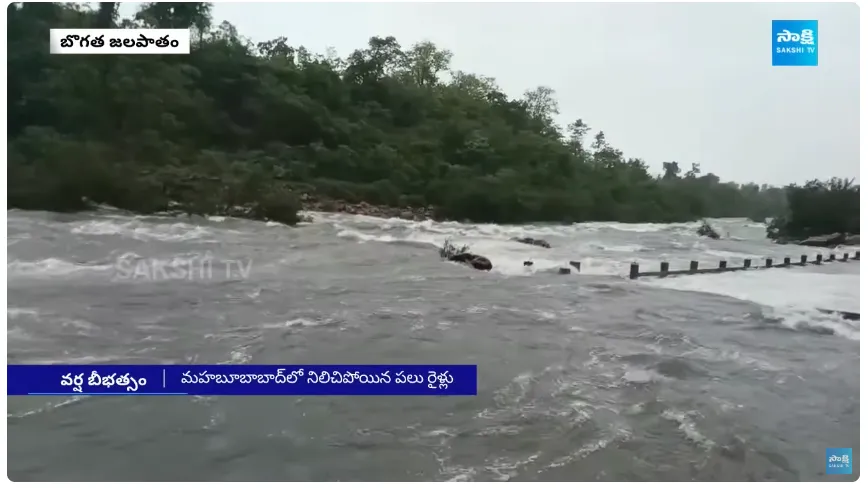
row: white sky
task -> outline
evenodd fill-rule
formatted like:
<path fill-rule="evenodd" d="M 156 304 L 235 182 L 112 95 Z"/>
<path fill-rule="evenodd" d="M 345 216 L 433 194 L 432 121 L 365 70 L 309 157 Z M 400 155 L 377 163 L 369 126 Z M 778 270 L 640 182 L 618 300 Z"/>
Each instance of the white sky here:
<path fill-rule="evenodd" d="M 254 43 L 285 35 L 290 43 L 322 54 L 331 45 L 343 56 L 366 45 L 368 37 L 394 35 L 404 47 L 426 39 L 454 53 L 452 68 L 494 77 L 509 96 L 519 96 L 526 89 L 545 84 L 556 90 L 561 113 L 558 120 L 563 126 L 580 117 L 595 130 L 603 130 L 611 144 L 629 156 L 642 158 L 658 173 L 664 161 L 677 161 L 687 170 L 692 162 L 728 181 L 783 184 L 816 178 L 859 177 L 859 12 L 856 3 L 792 4 L 750 3 L 713 4 L 525 3 L 217 3 L 213 8 L 214 24 L 227 20 Z M 771 67 L 771 23 L 772 19 L 818 19 L 819 67 Z M 136 9 L 135 4 L 125 4 L 120 13 L 127 16 Z"/>

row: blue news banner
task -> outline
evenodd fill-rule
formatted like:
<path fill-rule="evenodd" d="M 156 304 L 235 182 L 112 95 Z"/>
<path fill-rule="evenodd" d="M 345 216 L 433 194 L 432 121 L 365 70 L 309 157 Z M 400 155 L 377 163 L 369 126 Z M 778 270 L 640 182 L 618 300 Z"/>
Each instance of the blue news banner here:
<path fill-rule="evenodd" d="M 7 365 L 8 382 L 7 395 L 112 395 L 125 396 L 148 395 L 190 395 L 209 396 L 232 395 L 324 395 L 471 396 L 477 394 L 477 365 Z"/>

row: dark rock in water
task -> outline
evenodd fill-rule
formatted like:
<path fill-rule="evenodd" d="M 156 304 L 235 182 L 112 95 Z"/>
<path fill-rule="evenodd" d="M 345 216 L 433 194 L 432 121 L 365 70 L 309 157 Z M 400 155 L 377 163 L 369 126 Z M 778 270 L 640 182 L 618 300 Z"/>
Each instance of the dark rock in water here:
<path fill-rule="evenodd" d="M 568 268 L 559 268 L 558 273 L 558 274 L 563 275 L 572 273 L 570 272 L 572 271 Z"/>
<path fill-rule="evenodd" d="M 773 242 L 777 244 L 797 244 L 799 240 L 788 237 L 776 237 L 778 238 L 774 238 Z"/>
<path fill-rule="evenodd" d="M 478 270 L 485 270 L 487 271 L 492 269 L 492 263 L 485 257 L 465 252 L 448 257 L 448 260 L 454 262 L 460 262 L 469 265 Z"/>
<path fill-rule="evenodd" d="M 546 248 L 551 248 L 551 245 L 546 241 L 542 239 L 536 239 L 528 237 L 523 238 L 513 238 L 510 240 L 517 242 L 536 246 Z"/>
<path fill-rule="evenodd" d="M 441 257 L 450 261 L 467 264 L 478 270 L 485 270 L 487 271 L 492 269 L 492 264 L 487 258 L 468 252 L 469 249 L 467 245 L 459 247 L 446 240 L 443 246 L 439 251 Z"/>
<path fill-rule="evenodd" d="M 581 270 L 581 262 L 575 261 L 570 261 L 569 264 L 574 267 L 577 271 L 577 272 Z"/>
<path fill-rule="evenodd" d="M 697 231 L 697 235 L 708 237 L 714 239 L 719 239 L 720 237 L 719 233 L 714 230 L 708 222 L 703 221 L 702 225 L 700 227 Z"/>
<path fill-rule="evenodd" d="M 335 200 L 321 195 L 313 195 L 304 192 L 299 198 L 303 211 L 337 212 L 385 218 L 397 218 L 416 221 L 431 220 L 436 220 L 436 213 L 433 206 L 415 208 L 411 207 L 402 208 L 371 204 L 366 202 L 352 203 L 339 199 Z"/>
<path fill-rule="evenodd" d="M 833 247 L 844 244 L 847 240 L 847 234 L 843 233 L 834 233 L 832 234 L 816 236 L 798 242 L 799 245 L 815 247 Z"/>
<path fill-rule="evenodd" d="M 827 314 L 831 314 L 838 315 L 846 320 L 851 320 L 860 321 L 860 313 L 858 312 L 839 311 L 821 308 L 818 308 L 819 311 Z"/>
<path fill-rule="evenodd" d="M 778 236 L 773 241 L 778 244 L 794 244 L 813 247 L 827 247 L 831 248 L 841 245 L 855 246 L 860 245 L 860 237 L 858 234 L 836 233 L 831 234 L 815 236 L 800 240 L 796 238 L 784 236 Z"/>
<path fill-rule="evenodd" d="M 524 266 L 533 266 L 533 262 L 531 261 L 524 261 Z"/>

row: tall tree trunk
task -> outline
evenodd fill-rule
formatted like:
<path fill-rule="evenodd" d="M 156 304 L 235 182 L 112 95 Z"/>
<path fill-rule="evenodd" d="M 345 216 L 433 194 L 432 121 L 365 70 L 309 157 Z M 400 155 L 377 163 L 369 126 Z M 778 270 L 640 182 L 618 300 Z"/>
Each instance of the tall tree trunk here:
<path fill-rule="evenodd" d="M 96 28 L 102 29 L 106 29 L 114 27 L 114 19 L 117 7 L 117 2 L 100 2 L 99 9 L 96 20 Z"/>

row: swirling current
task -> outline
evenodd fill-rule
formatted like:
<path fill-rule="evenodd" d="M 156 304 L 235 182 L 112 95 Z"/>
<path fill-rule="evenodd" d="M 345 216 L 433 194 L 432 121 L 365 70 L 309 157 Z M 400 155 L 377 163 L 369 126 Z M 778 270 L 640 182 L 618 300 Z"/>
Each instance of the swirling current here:
<path fill-rule="evenodd" d="M 819 308 L 859 312 L 859 263 L 668 278 L 626 279 L 631 260 L 648 269 L 667 259 L 676 270 L 696 258 L 705 267 L 752 258 L 816 255 L 817 249 L 768 243 L 761 225 L 738 219 L 712 221 L 725 237 L 718 241 L 695 236 L 696 223 L 663 225 L 603 223 L 507 226 L 402 221 L 333 214 L 313 214 L 314 222 L 294 227 L 225 218 L 140 217 L 107 208 L 97 212 L 71 215 L 7 211 L 7 361 L 26 364 L 478 364 L 479 394 L 468 397 L 7 397 L 8 475 L 13 481 L 585 481 L 852 480 L 859 476 L 859 323 L 816 312 Z M 490 259 L 495 269 L 488 273 L 441 261 L 435 248 L 447 237 Z M 825 448 L 851 446 L 856 460 L 853 476 L 825 476 Z M 550 250 L 508 240 L 527 236 L 549 240 Z M 570 260 L 582 261 L 581 273 L 556 274 Z"/>

